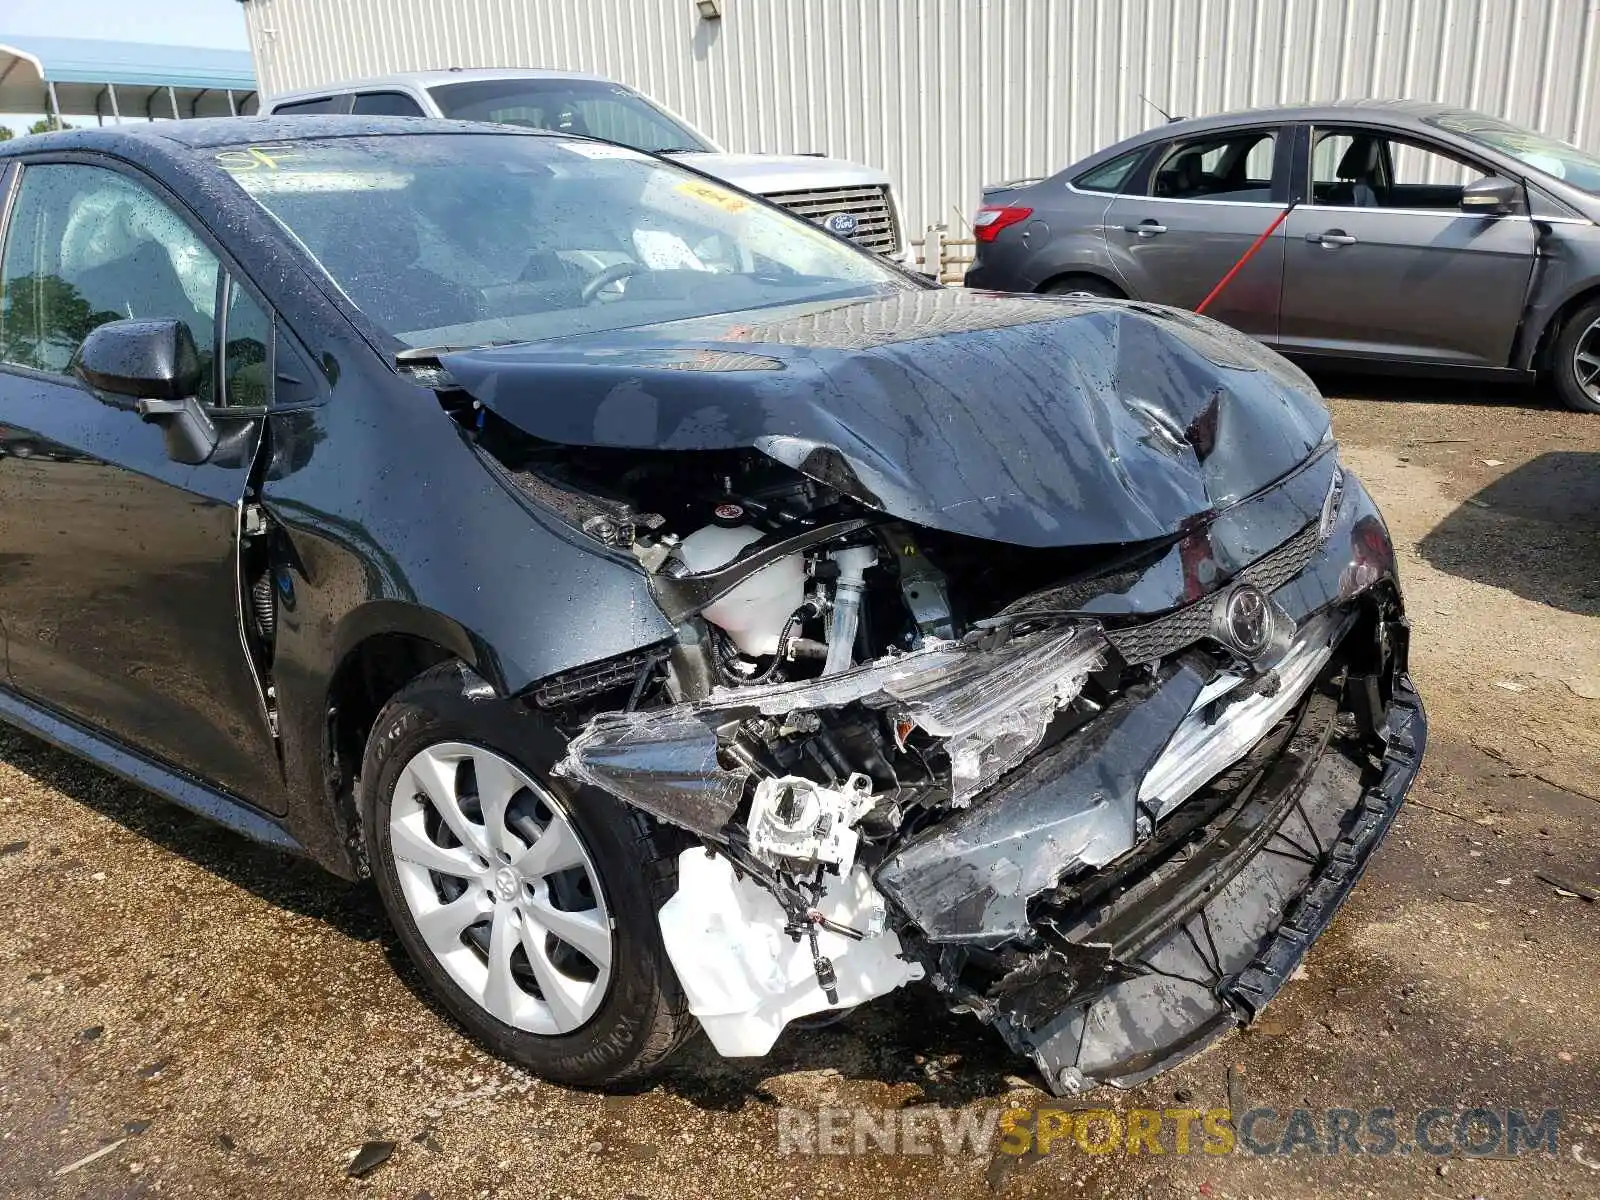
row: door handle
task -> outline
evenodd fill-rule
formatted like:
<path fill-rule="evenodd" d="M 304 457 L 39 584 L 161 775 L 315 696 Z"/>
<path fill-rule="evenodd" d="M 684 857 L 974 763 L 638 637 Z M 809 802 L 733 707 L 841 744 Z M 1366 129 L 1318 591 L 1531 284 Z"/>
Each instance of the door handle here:
<path fill-rule="evenodd" d="M 1148 219 L 1137 224 L 1123 226 L 1126 232 L 1137 234 L 1142 237 L 1152 237 L 1167 232 L 1167 227 L 1153 220 Z"/>
<path fill-rule="evenodd" d="M 1358 243 L 1358 238 L 1338 229 L 1317 233 L 1309 233 L 1305 235 L 1308 242 L 1331 248 L 1352 245 Z"/>

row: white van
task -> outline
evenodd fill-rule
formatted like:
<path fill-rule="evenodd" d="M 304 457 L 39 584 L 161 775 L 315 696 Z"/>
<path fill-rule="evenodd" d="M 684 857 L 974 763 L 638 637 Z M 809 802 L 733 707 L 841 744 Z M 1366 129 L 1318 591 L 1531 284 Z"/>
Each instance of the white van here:
<path fill-rule="evenodd" d="M 264 114 L 320 113 L 439 117 L 523 125 L 597 137 L 653 153 L 666 154 L 791 210 L 877 253 L 903 259 L 906 247 L 889 175 L 877 169 L 818 155 L 732 154 L 723 151 L 691 125 L 633 89 L 599 76 L 542 69 L 450 69 L 393 75 L 280 94 L 261 106 Z"/>

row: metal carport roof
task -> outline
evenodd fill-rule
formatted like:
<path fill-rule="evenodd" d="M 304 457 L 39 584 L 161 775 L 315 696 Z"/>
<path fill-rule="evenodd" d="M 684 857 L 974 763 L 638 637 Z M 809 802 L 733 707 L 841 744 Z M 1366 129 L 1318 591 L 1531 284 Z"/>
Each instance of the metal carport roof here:
<path fill-rule="evenodd" d="M 255 74 L 249 52 L 243 51 L 73 38 L 0 36 L 0 112 L 131 118 L 217 116 L 254 111 L 256 98 Z"/>

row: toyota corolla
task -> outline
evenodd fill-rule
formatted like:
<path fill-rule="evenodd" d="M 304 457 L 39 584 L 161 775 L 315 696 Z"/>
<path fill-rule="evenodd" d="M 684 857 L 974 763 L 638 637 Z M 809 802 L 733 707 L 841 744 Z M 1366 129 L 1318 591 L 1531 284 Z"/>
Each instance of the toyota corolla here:
<path fill-rule="evenodd" d="M 0 416 L 11 451 L 0 464 L 0 716 L 235 829 L 354 878 L 369 876 L 427 986 L 483 1044 L 555 1081 L 600 1085 L 649 1072 L 699 1028 L 724 1055 L 764 1055 L 790 1022 L 920 985 L 993 1027 L 1060 1092 L 1143 1079 L 1252 1018 L 1282 985 L 1360 876 L 1419 767 L 1427 723 L 1407 673 L 1407 627 L 1388 530 L 1360 482 L 1341 467 L 1325 406 L 1303 373 L 1226 326 L 1154 304 L 942 290 L 752 196 L 663 159 L 569 135 L 436 122 L 306 118 L 178 122 L 22 139 L 0 149 Z"/>

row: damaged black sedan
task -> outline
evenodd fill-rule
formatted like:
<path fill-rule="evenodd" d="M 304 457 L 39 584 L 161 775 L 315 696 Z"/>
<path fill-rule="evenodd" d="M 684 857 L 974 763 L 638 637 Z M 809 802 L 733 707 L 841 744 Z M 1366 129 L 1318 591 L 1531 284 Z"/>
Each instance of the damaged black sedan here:
<path fill-rule="evenodd" d="M 1407 628 L 1390 537 L 1368 494 L 1340 465 L 1324 404 L 1298 369 L 1225 327 L 1181 311 L 1125 301 L 1009 297 L 937 288 L 753 197 L 664 160 L 584 138 L 431 121 L 182 121 L 23 139 L 0 150 L 0 420 L 20 452 L 0 459 L 0 715 L 243 832 L 375 885 L 425 984 L 487 1046 L 555 1081 L 600 1085 L 648 1072 L 700 1027 L 724 1055 L 764 1055 L 789 1023 L 919 983 L 996 1030 L 1060 1092 L 1144 1079 L 1253 1017 L 1281 986 L 1360 876 L 1419 768 L 1427 722 L 1407 674 Z"/>

